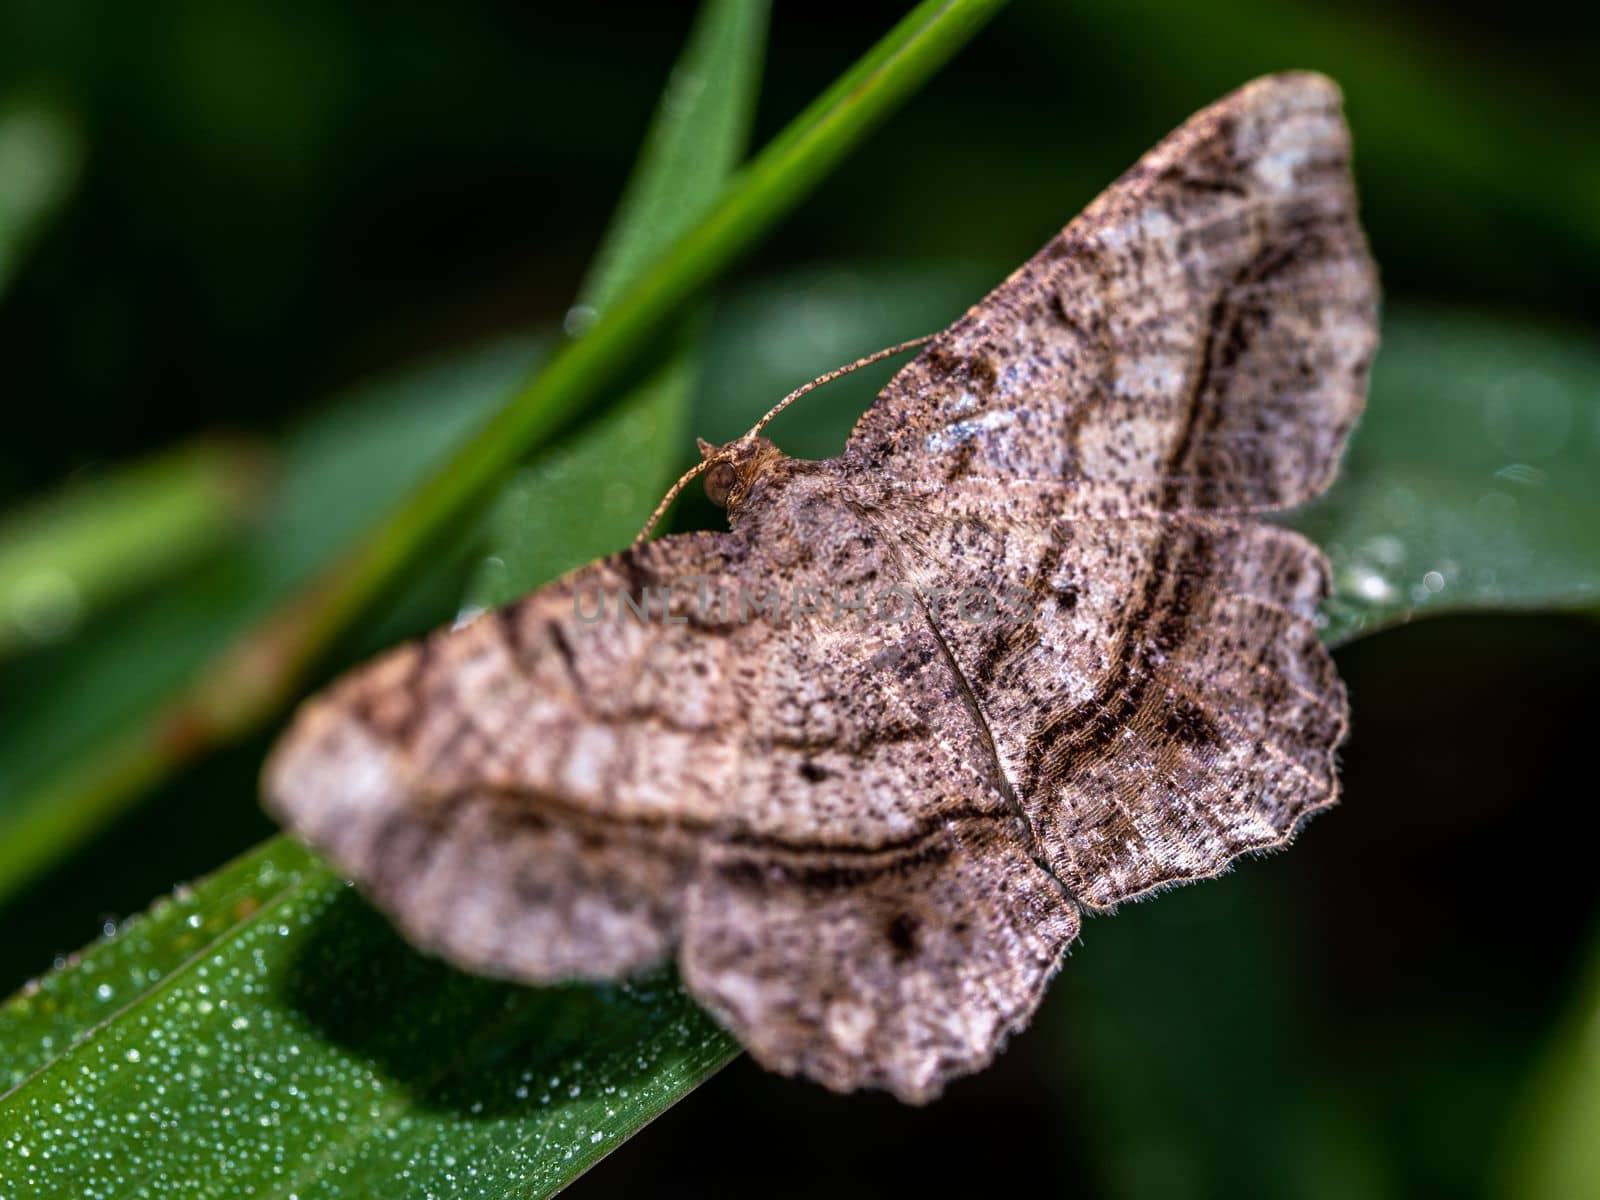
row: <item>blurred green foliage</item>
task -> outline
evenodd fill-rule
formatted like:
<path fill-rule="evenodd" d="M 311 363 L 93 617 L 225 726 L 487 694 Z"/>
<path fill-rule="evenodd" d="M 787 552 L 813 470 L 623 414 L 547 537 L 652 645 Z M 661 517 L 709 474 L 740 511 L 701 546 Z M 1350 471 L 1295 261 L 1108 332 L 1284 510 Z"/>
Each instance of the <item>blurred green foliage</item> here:
<path fill-rule="evenodd" d="M 5 289 L 38 233 L 70 193 L 79 165 L 81 146 L 71 120 L 54 105 L 22 92 L 0 103 L 0 178 L 5 184 L 0 190 L 0 293 Z"/>
<path fill-rule="evenodd" d="M 528 331 L 561 327 L 687 24 L 686 9 L 457 4 L 164 3 L 151 10 L 0 0 L 0 194 L 0 327 L 9 430 L 0 444 L 0 502 L 16 512 L 76 473 L 113 478 L 125 462 L 199 433 L 250 434 L 277 465 L 245 537 L 123 581 L 64 638 L 0 665 L 0 810 L 30 780 L 145 705 L 315 567 L 453 446 L 533 360 Z M 651 497 L 636 464 L 692 403 L 690 434 L 731 437 L 786 387 L 880 343 L 935 329 L 1024 256 L 1183 115 L 1253 75 L 1290 66 L 1324 69 L 1345 85 L 1366 217 L 1391 303 L 1373 405 L 1339 490 L 1301 519 L 1335 554 L 1343 631 L 1450 604 L 1594 608 L 1600 373 L 1594 328 L 1600 256 L 1600 98 L 1589 85 L 1596 12 L 1545 3 L 1499 7 L 1019 0 L 749 260 L 716 309 L 697 379 L 663 377 L 515 480 L 481 531 L 416 572 L 406 591 L 337 649 L 339 663 L 473 603 L 500 599 L 616 540 Z M 1089 926 L 1038 1024 L 990 1071 L 927 1112 L 828 1096 L 736 1066 L 582 1184 L 592 1192 L 755 1187 L 776 1195 L 986 1185 L 1038 1171 L 1065 1189 L 1118 1196 L 1580 1195 L 1600 1189 L 1592 1156 L 1595 872 L 1568 821 L 1593 786 L 1576 779 L 1593 722 L 1600 647 L 1589 624 L 1503 617 L 1390 633 L 1340 655 L 1357 704 L 1343 810 L 1319 821 L 1290 853 Z M 19 984 L 114 918 L 258 840 L 266 825 L 248 806 L 260 745 L 247 745 L 161 788 L 150 804 L 1 908 L 6 977 Z M 761 142 L 902 13 L 898 4 L 826 2 L 777 11 L 756 127 Z M 464 1000 L 451 1021 L 502 996 L 410 956 L 353 899 L 328 895 L 351 941 L 322 945 L 327 973 L 371 953 L 374 979 L 413 978 Z M 884 371 L 812 396 L 774 429 L 791 453 L 828 453 Z M 421 1107 L 483 1132 L 466 1091 Z M 36 851 L 13 831 L 0 848 L 0 869 L 28 873 Z M 521 1018 L 493 1052 L 542 1062 Z M 414 1078 L 383 1058 L 383 1022 L 372 1035 L 385 1086 Z M 336 1016 L 347 1037 L 370 1018 L 360 1010 Z"/>
<path fill-rule="evenodd" d="M 103 479 L 77 481 L 62 491 L 0 520 L 0 658 L 70 636 L 86 615 L 104 607 L 206 549 L 240 525 L 259 488 L 262 464 L 247 446 L 203 443 L 182 447 L 121 468 Z"/>

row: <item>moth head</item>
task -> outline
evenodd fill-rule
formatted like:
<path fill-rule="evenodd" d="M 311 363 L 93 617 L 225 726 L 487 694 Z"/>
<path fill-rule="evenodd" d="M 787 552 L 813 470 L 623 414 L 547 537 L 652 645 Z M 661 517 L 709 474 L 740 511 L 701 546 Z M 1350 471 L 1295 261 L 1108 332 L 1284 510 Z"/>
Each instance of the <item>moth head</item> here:
<path fill-rule="evenodd" d="M 757 477 L 774 461 L 782 456 L 782 452 L 766 438 L 758 435 L 748 435 L 718 447 L 702 439 L 697 440 L 703 461 L 708 464 L 703 475 L 705 495 L 717 507 L 731 510 L 737 507 L 749 493 Z"/>

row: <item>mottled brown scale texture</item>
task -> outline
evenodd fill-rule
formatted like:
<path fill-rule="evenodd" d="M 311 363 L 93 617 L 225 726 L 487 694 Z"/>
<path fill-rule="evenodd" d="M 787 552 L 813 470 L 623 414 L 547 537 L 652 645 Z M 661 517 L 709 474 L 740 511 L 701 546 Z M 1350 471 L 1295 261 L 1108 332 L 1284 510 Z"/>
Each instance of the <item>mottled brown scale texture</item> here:
<path fill-rule="evenodd" d="M 1346 731 L 1347 700 L 1314 624 L 1328 570 L 1315 547 L 1257 514 L 1306 501 L 1327 486 L 1362 404 L 1376 337 L 1377 280 L 1356 217 L 1337 88 L 1314 74 L 1263 78 L 1194 116 L 891 380 L 835 459 L 798 462 L 755 434 L 703 454 L 731 531 L 667 536 L 583 568 L 512 606 L 389 652 L 305 704 L 268 763 L 264 789 L 271 811 L 356 880 L 413 941 L 469 969 L 530 982 L 625 976 L 676 953 L 685 983 L 765 1065 L 840 1088 L 879 1087 L 916 1102 L 985 1064 L 1030 1017 L 1083 917 L 1166 885 L 1216 875 L 1240 854 L 1277 848 L 1336 798 L 1334 751 Z M 696 589 L 779 594 L 896 586 L 919 597 L 900 621 L 863 614 L 706 608 Z M 961 620 L 924 595 L 970 586 L 1021 598 L 1013 620 Z M 647 614 L 581 619 L 598 595 L 622 595 Z"/>

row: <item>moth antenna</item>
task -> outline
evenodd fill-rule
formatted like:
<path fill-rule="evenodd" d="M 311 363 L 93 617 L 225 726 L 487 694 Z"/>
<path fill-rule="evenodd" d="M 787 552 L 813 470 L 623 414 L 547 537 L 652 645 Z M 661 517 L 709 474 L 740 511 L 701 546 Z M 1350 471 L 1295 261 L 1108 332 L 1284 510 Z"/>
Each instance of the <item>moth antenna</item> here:
<path fill-rule="evenodd" d="M 814 389 L 883 359 L 926 344 L 938 335 L 929 334 L 882 349 L 846 365 L 834 369 L 793 390 L 772 408 L 744 435 L 736 441 L 743 442 L 757 435 L 760 431 L 793 402 Z M 707 469 L 718 462 L 727 461 L 726 457 L 707 453 L 708 444 L 699 438 L 702 460 L 684 473 L 668 490 L 632 543 L 635 547 L 645 542 L 666 511 L 686 486 Z"/>
<path fill-rule="evenodd" d="M 938 334 L 929 334 L 882 349 L 846 365 L 834 369 L 797 388 L 786 396 L 765 414 L 746 434 L 746 438 L 756 435 L 777 416 L 796 400 L 816 388 L 883 359 L 926 344 Z"/>
<path fill-rule="evenodd" d="M 632 546 L 636 547 L 646 541 L 655 527 L 671 504 L 688 484 L 717 460 L 710 457 L 703 457 L 701 461 L 681 475 L 659 502 L 645 525 L 633 541 Z"/>

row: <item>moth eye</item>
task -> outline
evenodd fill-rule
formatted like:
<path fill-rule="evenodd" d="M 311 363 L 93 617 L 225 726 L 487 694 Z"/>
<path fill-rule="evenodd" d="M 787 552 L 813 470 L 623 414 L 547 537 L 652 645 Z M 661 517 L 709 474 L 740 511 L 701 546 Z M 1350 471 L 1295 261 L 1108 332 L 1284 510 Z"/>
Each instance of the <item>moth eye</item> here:
<path fill-rule="evenodd" d="M 718 507 L 726 507 L 729 495 L 737 477 L 736 471 L 731 463 L 722 462 L 709 469 L 705 475 L 704 486 L 705 492 L 709 500 Z"/>

